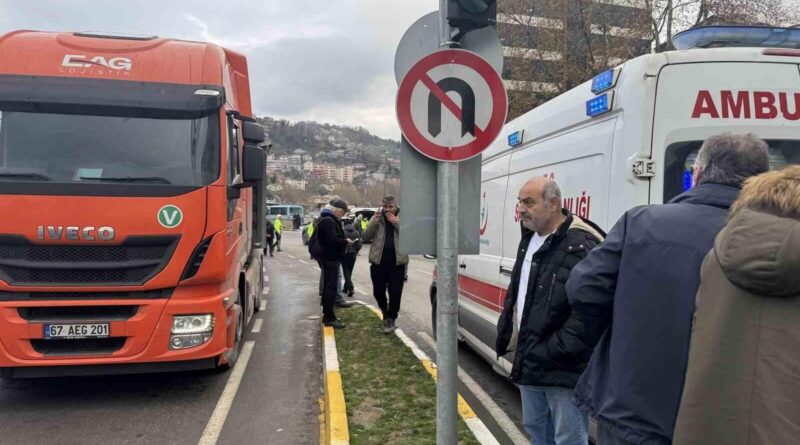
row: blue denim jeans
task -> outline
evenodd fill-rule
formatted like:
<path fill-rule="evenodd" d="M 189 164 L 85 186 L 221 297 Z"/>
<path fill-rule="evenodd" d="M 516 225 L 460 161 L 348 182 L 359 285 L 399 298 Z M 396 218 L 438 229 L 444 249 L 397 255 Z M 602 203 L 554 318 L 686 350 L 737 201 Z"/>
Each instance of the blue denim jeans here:
<path fill-rule="evenodd" d="M 544 387 L 519 385 L 522 400 L 523 420 L 523 426 L 531 438 L 532 445 L 586 445 L 588 441 L 588 416 L 579 410 L 573 399 L 573 390 L 559 387 Z"/>

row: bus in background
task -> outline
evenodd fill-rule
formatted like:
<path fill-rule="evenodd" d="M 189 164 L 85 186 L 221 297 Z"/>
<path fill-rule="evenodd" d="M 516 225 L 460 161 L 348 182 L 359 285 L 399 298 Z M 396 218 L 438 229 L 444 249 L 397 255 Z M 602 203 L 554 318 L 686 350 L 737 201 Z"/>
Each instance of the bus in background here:
<path fill-rule="evenodd" d="M 232 367 L 238 358 L 244 327 L 260 304 L 265 220 L 264 213 L 264 130 L 252 117 L 247 61 L 243 55 L 213 44 L 160 38 L 71 33 L 17 31 L 0 36 L 0 210 L 16 209 L 14 217 L 0 218 L 0 376 L 13 377 L 136 373 Z"/>
<path fill-rule="evenodd" d="M 280 204 L 278 205 L 269 205 L 267 208 L 267 219 L 274 222 L 275 219 L 279 214 L 284 224 L 289 224 L 290 228 L 295 214 L 300 216 L 301 225 L 305 220 L 305 211 L 304 206 L 292 204 Z"/>

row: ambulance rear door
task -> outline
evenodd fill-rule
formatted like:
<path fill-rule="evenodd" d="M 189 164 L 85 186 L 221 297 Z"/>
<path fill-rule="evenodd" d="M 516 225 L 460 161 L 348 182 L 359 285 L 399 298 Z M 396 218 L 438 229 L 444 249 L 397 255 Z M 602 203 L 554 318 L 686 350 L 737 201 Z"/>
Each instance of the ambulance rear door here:
<path fill-rule="evenodd" d="M 788 63 L 775 63 L 773 56 L 769 62 L 709 62 L 665 65 L 659 73 L 654 119 L 652 154 L 658 174 L 651 180 L 650 203 L 666 202 L 691 187 L 691 168 L 704 139 L 725 132 L 738 134 L 753 133 L 769 143 L 771 168 L 781 168 L 787 164 L 800 162 L 800 71 L 797 64 L 798 58 L 784 58 Z"/>

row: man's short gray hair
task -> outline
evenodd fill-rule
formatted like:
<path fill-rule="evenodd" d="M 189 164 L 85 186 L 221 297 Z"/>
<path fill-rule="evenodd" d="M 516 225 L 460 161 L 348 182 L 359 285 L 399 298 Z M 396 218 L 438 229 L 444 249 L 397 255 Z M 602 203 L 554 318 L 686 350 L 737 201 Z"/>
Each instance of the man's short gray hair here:
<path fill-rule="evenodd" d="M 562 194 L 560 188 L 555 181 L 551 181 L 546 182 L 543 187 L 543 199 L 546 201 L 550 201 L 556 199 L 560 206 Z"/>
<path fill-rule="evenodd" d="M 740 135 L 729 133 L 724 133 L 709 138 L 704 142 L 698 154 L 695 165 L 701 169 L 697 184 L 712 183 L 740 187 L 747 178 L 768 171 L 769 167 L 768 145 L 751 133 Z"/>

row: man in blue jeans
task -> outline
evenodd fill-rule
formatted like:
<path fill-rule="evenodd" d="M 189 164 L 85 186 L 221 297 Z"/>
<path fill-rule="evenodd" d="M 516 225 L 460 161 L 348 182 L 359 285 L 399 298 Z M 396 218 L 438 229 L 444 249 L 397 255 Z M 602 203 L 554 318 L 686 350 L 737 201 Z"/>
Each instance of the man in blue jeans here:
<path fill-rule="evenodd" d="M 519 192 L 517 205 L 522 225 L 522 235 L 505 302 L 498 324 L 496 351 L 501 356 L 515 349 L 510 379 L 520 388 L 523 411 L 523 424 L 534 445 L 586 445 L 588 441 L 588 418 L 578 408 L 573 399 L 573 390 L 592 353 L 591 348 L 577 344 L 574 337 L 566 336 L 550 343 L 549 334 L 561 328 L 572 311 L 564 287 L 573 267 L 584 258 L 591 249 L 602 241 L 605 233 L 592 223 L 562 209 L 560 189 L 554 181 L 545 177 L 537 177 L 527 182 Z"/>

